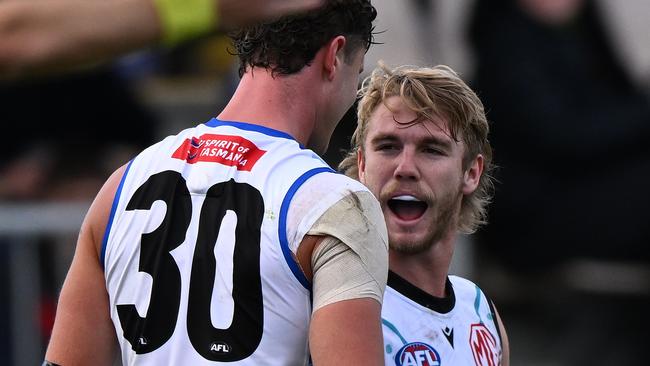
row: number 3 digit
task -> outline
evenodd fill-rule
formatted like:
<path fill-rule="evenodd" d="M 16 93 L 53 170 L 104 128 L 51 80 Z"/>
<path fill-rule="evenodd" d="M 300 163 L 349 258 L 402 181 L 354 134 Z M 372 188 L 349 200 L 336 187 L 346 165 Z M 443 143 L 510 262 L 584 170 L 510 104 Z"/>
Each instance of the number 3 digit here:
<path fill-rule="evenodd" d="M 146 318 L 139 317 L 134 305 L 117 305 L 117 310 L 121 325 L 124 331 L 124 336 L 138 354 L 151 352 L 164 344 L 171 336 L 174 330 L 180 301 L 181 280 L 179 270 L 170 252 L 182 243 L 191 218 L 191 200 L 184 178 L 177 172 L 165 171 L 152 176 L 136 191 L 127 205 L 126 210 L 151 209 L 152 204 L 158 200 L 163 200 L 167 205 L 165 216 L 160 226 L 153 232 L 142 235 L 139 271 L 149 273 L 153 279 L 150 302 Z"/>

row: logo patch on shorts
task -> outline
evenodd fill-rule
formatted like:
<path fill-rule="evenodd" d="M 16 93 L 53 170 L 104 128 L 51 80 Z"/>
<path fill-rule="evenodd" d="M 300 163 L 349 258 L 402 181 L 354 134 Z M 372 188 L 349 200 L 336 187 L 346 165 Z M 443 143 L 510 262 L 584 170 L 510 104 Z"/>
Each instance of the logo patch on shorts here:
<path fill-rule="evenodd" d="M 173 154 L 172 158 L 183 160 L 190 164 L 201 162 L 213 162 L 228 166 L 235 166 L 237 170 L 250 171 L 258 160 L 267 152 L 260 149 L 252 142 L 240 136 L 211 134 L 205 134 L 199 137 L 193 137 L 184 141 L 176 150 Z"/>
<path fill-rule="evenodd" d="M 395 362 L 397 366 L 440 366 L 441 362 L 439 354 L 434 348 L 427 344 L 420 342 L 413 342 L 405 345 L 395 354 Z"/>
<path fill-rule="evenodd" d="M 470 347 L 472 350 L 476 366 L 499 366 L 499 353 L 496 339 L 484 324 L 480 323 L 471 325 L 470 333 Z"/>

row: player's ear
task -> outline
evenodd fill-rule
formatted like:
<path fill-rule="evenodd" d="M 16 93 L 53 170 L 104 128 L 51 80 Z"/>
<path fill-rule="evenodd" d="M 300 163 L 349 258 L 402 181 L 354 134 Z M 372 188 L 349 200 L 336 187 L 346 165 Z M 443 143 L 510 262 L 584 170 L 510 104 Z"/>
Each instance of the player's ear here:
<path fill-rule="evenodd" d="M 359 181 L 364 184 L 366 183 L 365 180 L 365 161 L 363 152 L 361 148 L 360 147 L 357 151 L 357 162 Z"/>
<path fill-rule="evenodd" d="M 324 46 L 325 48 L 323 64 L 325 77 L 329 80 L 333 80 L 336 73 L 337 72 L 341 62 L 343 62 L 344 57 L 343 52 L 347 41 L 344 36 L 339 35 L 333 38 Z"/>
<path fill-rule="evenodd" d="M 463 194 L 468 195 L 474 192 L 478 186 L 484 167 L 484 157 L 479 153 L 470 163 L 463 175 L 462 190 Z"/>

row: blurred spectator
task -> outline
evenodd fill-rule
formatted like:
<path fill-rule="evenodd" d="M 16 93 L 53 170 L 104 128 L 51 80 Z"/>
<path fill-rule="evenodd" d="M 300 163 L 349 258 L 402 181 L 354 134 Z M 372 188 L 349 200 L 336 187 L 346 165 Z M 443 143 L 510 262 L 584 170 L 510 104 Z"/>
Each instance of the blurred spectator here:
<path fill-rule="evenodd" d="M 7 131 L 0 140 L 0 202 L 15 202 L 70 201 L 89 202 L 108 176 L 115 168 L 129 160 L 135 152 L 151 144 L 156 133 L 156 121 L 150 111 L 137 100 L 128 83 L 109 67 L 102 67 L 91 71 L 60 77 L 0 84 L 0 120 L 4 122 Z M 52 326 L 55 302 L 63 276 L 74 251 L 74 235 L 64 236 L 41 235 L 31 239 L 36 245 L 37 258 L 40 258 L 36 272 L 41 284 L 38 302 L 37 314 L 33 314 L 41 334 L 40 344 L 46 344 Z M 10 360 L 10 345 L 16 340 L 12 336 L 11 341 L 0 346 L 2 354 Z M 12 273 L 0 278 L 3 283 L 11 283 L 9 275 L 17 275 Z M 13 250 L 1 242 L 1 251 Z M 6 296 L 7 303 L 12 304 L 12 296 Z M 2 267 L 9 267 L 7 262 Z"/>
<path fill-rule="evenodd" d="M 529 347 L 554 360 L 556 365 L 586 365 L 600 363 L 627 365 L 644 365 L 642 341 L 648 321 L 644 320 L 649 298 L 650 228 L 647 224 L 650 198 L 646 193 L 650 176 L 650 101 L 637 82 L 633 81 L 613 48 L 597 3 L 587 0 L 503 0 L 495 2 L 477 1 L 471 24 L 471 42 L 476 58 L 475 89 L 485 102 L 488 118 L 494 122 L 492 136 L 499 181 L 487 228 L 481 233 L 478 248 L 486 257 L 498 260 L 507 270 L 501 293 L 510 288 L 514 300 L 523 305 L 518 314 L 526 319 Z M 529 321 L 544 316 L 549 320 L 536 328 Z M 543 341 L 535 344 L 535 331 L 542 333 Z M 508 318 L 509 310 L 503 309 L 504 321 L 513 324 Z"/>
<path fill-rule="evenodd" d="M 0 85 L 0 98 L 4 106 L 0 109 L 0 120 L 12 126 L 13 133 L 4 135 L 0 149 L 0 198 L 15 200 L 38 200 L 52 198 L 90 200 L 112 170 L 129 159 L 132 153 L 149 145 L 153 140 L 155 129 L 155 121 L 150 112 L 136 100 L 127 83 L 108 67 L 95 70 L 69 76 L 26 82 Z"/>

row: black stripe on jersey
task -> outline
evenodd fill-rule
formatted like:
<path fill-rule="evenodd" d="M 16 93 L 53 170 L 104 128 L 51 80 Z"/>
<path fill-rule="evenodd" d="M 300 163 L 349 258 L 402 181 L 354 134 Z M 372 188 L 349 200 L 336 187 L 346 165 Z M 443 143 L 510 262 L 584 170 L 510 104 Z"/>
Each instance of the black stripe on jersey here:
<path fill-rule="evenodd" d="M 500 329 L 499 323 L 498 323 L 496 314 L 493 301 L 489 299 L 485 293 L 483 293 L 486 298 L 487 302 L 489 306 L 492 317 L 499 339 L 500 344 L 503 344 Z"/>
<path fill-rule="evenodd" d="M 446 280 L 445 287 L 446 297 L 442 298 L 433 296 L 422 290 L 401 277 L 392 271 L 389 271 L 387 284 L 392 288 L 401 294 L 424 307 L 439 313 L 448 313 L 454 308 L 455 302 L 455 296 L 452 284 L 448 277 Z"/>

